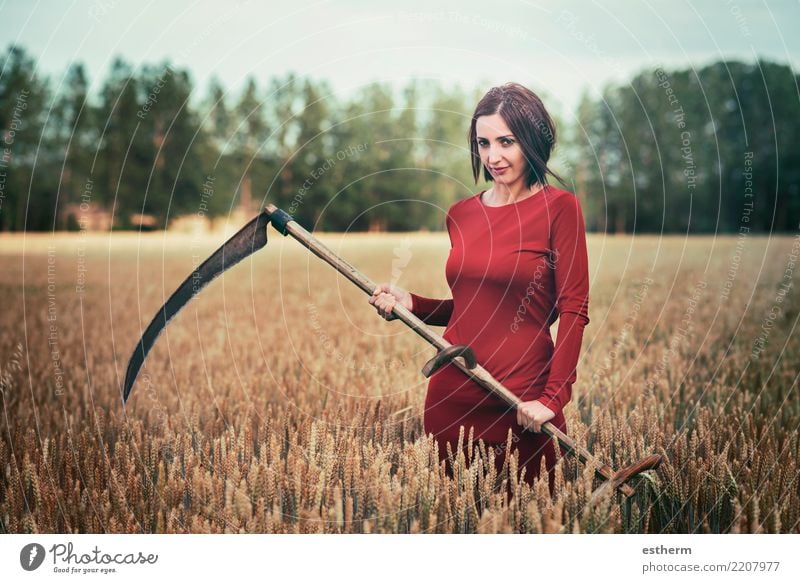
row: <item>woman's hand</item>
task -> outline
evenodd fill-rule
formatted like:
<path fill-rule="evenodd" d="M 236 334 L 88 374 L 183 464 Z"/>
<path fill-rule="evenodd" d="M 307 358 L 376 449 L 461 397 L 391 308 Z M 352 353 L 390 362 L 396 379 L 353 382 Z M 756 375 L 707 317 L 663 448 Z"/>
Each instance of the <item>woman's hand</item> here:
<path fill-rule="evenodd" d="M 369 303 L 375 306 L 379 314 L 388 321 L 396 319 L 396 317 L 392 312 L 394 305 L 398 302 L 408 310 L 412 310 L 412 299 L 409 293 L 401 288 L 385 283 L 381 283 L 376 286 L 375 290 L 369 300 Z"/>
<path fill-rule="evenodd" d="M 555 417 L 556 413 L 538 401 L 538 400 L 520 403 L 517 408 L 517 422 L 524 427 L 532 430 L 538 434 L 541 430 L 541 426 Z"/>

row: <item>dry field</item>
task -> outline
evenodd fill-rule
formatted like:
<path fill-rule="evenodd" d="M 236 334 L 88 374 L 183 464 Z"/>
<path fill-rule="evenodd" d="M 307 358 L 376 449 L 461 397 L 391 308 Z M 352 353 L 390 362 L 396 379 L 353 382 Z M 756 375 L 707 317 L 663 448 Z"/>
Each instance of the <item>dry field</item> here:
<path fill-rule="evenodd" d="M 0 422 L 0 532 L 276 532 L 800 532 L 800 480 L 798 473 L 800 406 L 797 389 L 800 356 L 796 265 L 799 237 L 589 237 L 592 286 L 590 316 L 573 400 L 566 412 L 571 435 L 601 458 L 618 467 L 651 453 L 663 453 L 668 463 L 637 483 L 637 498 L 626 503 L 612 497 L 591 508 L 592 471 L 565 458 L 559 462 L 555 497 L 542 480 L 530 488 L 518 478 L 514 462 L 496 476 L 487 449 L 477 442 L 472 462 L 448 479 L 421 427 L 426 380 L 419 371 L 434 350 L 401 323 L 381 320 L 359 290 L 291 239 L 282 238 L 270 227 L 270 245 L 205 289 L 170 325 L 151 353 L 126 408 L 122 406 L 119 387 L 134 343 L 164 299 L 221 240 L 181 235 L 27 235 L 0 237 L 0 386 L 3 400 Z M 447 234 L 373 235 L 325 235 L 321 239 L 375 281 L 391 281 L 425 295 L 447 297 L 444 264 L 448 246 Z"/>

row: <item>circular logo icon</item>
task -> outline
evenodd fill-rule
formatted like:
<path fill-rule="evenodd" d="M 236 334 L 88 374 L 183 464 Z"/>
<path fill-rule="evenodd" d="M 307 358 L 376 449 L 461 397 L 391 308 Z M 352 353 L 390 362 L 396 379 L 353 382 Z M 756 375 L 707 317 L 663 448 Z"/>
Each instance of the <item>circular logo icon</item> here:
<path fill-rule="evenodd" d="M 27 571 L 33 571 L 40 567 L 45 558 L 45 550 L 43 546 L 37 543 L 30 543 L 23 547 L 20 553 L 20 563 L 23 569 Z"/>

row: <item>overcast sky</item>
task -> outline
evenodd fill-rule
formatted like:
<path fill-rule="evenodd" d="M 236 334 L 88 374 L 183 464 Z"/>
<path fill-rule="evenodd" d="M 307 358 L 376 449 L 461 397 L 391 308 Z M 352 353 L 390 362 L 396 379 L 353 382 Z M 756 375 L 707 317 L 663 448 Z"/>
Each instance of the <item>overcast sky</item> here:
<path fill-rule="evenodd" d="M 547 92 L 552 106 L 565 113 L 573 108 L 582 90 L 597 91 L 610 80 L 625 80 L 638 71 L 658 63 L 671 67 L 700 66 L 726 57 L 752 61 L 758 56 L 790 64 L 798 71 L 800 4 L 797 0 L 769 2 L 753 0 L 632 1 L 546 0 L 463 0 L 458 2 L 351 0 L 232 1 L 214 0 L 182 1 L 63 0 L 0 0 L 0 48 L 19 42 L 38 59 L 39 72 L 52 76 L 57 86 L 69 62 L 84 61 L 94 84 L 106 76 L 114 56 L 121 55 L 135 66 L 170 59 L 174 65 L 189 68 L 203 96 L 211 75 L 217 75 L 228 89 L 237 93 L 246 77 L 252 73 L 262 85 L 266 77 L 291 71 L 329 80 L 335 92 L 343 97 L 374 79 L 401 86 L 412 77 L 432 78 L 471 89 L 513 80 Z"/>

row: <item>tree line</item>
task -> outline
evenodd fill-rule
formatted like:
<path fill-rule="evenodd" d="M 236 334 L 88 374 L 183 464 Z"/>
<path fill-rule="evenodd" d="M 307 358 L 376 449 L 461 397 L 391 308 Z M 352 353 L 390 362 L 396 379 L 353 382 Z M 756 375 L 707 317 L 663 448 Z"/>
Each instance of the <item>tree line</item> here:
<path fill-rule="evenodd" d="M 84 65 L 75 62 L 58 82 L 35 73 L 35 59 L 20 46 L 10 46 L 2 57 L 0 83 L 0 231 L 79 229 L 82 209 L 102 209 L 113 218 L 113 228 L 163 228 L 180 216 L 218 217 L 243 207 L 253 212 L 269 201 L 288 211 L 307 228 L 322 230 L 442 230 L 444 211 L 452 202 L 488 186 L 473 182 L 466 139 L 472 110 L 486 88 L 444 87 L 430 80 L 411 80 L 398 91 L 376 81 L 346 98 L 337 97 L 327 82 L 290 73 L 258 81 L 251 76 L 241 91 L 233 95 L 214 78 L 204 92 L 196 90 L 189 72 L 168 62 L 136 68 L 118 57 L 94 95 Z M 668 71 L 655 65 L 627 83 L 607 86 L 599 95 L 584 95 L 573 117 L 555 120 L 560 134 L 553 165 L 582 200 L 588 230 L 615 232 L 718 232 L 794 230 L 800 217 L 800 105 L 797 78 L 788 65 L 759 61 L 753 63 L 719 62 L 697 70 Z"/>
<path fill-rule="evenodd" d="M 695 70 L 666 71 L 658 65 L 637 75 L 627 84 L 607 87 L 600 99 L 583 98 L 577 110 L 573 141 L 575 165 L 573 176 L 579 191 L 586 193 L 587 214 L 593 229 L 614 232 L 684 232 L 697 233 L 767 231 L 798 231 L 800 219 L 800 95 L 797 77 L 788 65 L 760 61 L 750 64 L 738 62 L 720 62 Z"/>

